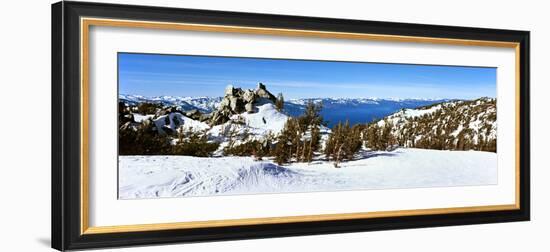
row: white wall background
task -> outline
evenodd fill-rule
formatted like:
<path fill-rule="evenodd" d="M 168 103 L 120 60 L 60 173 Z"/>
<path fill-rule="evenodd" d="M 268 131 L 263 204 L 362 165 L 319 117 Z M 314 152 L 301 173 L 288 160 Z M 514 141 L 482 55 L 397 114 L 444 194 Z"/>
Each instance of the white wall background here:
<path fill-rule="evenodd" d="M 316 251 L 404 251 L 547 251 L 549 247 L 547 239 L 550 226 L 550 201 L 547 195 L 550 191 L 550 172 L 545 159 L 547 147 L 546 143 L 550 142 L 547 98 L 550 94 L 550 79 L 546 58 L 550 56 L 550 26 L 548 22 L 548 7 L 545 1 L 478 1 L 474 0 L 448 1 L 426 0 L 404 1 L 307 1 L 303 0 L 251 1 L 242 0 L 222 1 L 191 0 L 187 1 L 167 0 L 119 0 L 115 2 L 185 7 L 191 8 L 343 18 L 512 29 L 531 30 L 531 76 L 532 188 L 532 222 L 527 222 L 359 233 L 224 242 L 138 247 L 112 250 L 121 251 L 293 251 L 301 250 Z M 0 10 L 0 114 L 0 200 L 0 251 L 49 251 L 50 234 L 50 48 L 50 0 L 5 1 Z"/>

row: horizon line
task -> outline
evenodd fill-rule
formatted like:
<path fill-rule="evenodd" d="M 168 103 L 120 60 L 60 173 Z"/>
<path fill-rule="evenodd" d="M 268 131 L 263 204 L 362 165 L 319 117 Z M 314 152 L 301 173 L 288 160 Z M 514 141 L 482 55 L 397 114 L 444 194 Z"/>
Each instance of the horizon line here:
<path fill-rule="evenodd" d="M 486 96 L 481 96 L 473 98 L 443 98 L 445 97 L 430 98 L 408 97 L 404 98 L 396 97 L 309 97 L 293 98 L 285 99 L 285 101 L 297 100 L 316 99 L 356 99 L 379 100 L 429 100 L 433 101 L 446 100 L 475 100 L 479 99 L 484 98 L 496 99 L 496 97 Z M 151 99 L 152 98 L 170 97 L 175 98 L 222 98 L 225 96 L 187 96 L 167 95 L 163 95 L 149 96 L 137 94 L 127 94 L 119 93 L 118 96 L 133 96 L 147 98 Z"/>

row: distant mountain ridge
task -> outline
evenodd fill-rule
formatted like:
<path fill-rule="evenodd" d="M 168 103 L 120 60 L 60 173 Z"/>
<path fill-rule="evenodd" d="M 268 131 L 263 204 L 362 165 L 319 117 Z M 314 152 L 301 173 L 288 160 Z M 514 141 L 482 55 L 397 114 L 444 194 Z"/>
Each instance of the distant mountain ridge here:
<path fill-rule="evenodd" d="M 215 110 L 219 105 L 224 97 L 190 97 L 168 96 L 163 96 L 147 97 L 139 95 L 119 94 L 119 101 L 124 103 L 129 106 L 135 106 L 141 103 L 152 103 L 159 104 L 165 106 L 173 106 L 185 111 L 188 110 L 198 109 L 200 111 L 205 113 L 209 113 Z"/>
<path fill-rule="evenodd" d="M 306 98 L 302 99 L 290 99 L 285 101 L 284 112 L 289 115 L 294 117 L 302 114 L 308 101 L 322 102 L 323 106 L 322 115 L 330 127 L 339 122 L 343 122 L 349 120 L 351 124 L 372 122 L 375 119 L 380 119 L 393 113 L 403 108 L 408 109 L 449 101 L 449 99 L 419 99 L 415 98 L 403 99 L 381 98 Z M 139 95 L 119 94 L 119 100 L 130 106 L 134 106 L 144 102 L 160 104 L 164 106 L 173 106 L 183 111 L 187 111 L 196 109 L 203 113 L 211 113 L 217 109 L 224 97 L 190 97 L 168 96 L 147 97 Z"/>

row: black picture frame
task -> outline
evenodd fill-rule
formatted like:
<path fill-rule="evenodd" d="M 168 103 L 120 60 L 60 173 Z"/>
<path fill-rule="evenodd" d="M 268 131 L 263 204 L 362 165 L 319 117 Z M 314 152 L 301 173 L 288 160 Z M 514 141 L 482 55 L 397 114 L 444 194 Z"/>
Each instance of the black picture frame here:
<path fill-rule="evenodd" d="M 143 6 L 73 2 L 65 1 L 52 4 L 52 133 L 52 205 L 52 247 L 59 250 L 66 250 L 181 242 L 191 242 L 259 238 L 383 230 L 520 221 L 528 221 L 530 217 L 530 117 L 529 106 L 530 102 L 529 83 L 529 31 L 522 31 L 430 25 L 292 16 Z M 317 221 L 221 227 L 92 234 L 81 234 L 81 195 L 80 190 L 81 176 L 80 165 L 82 156 L 80 150 L 81 143 L 80 132 L 81 125 L 80 48 L 80 17 L 94 17 L 167 22 L 175 22 L 306 30 L 408 36 L 513 42 L 519 43 L 520 56 L 519 79 L 520 84 L 519 93 L 520 126 L 519 137 L 519 209 L 494 211 L 420 215 L 342 220 Z"/>

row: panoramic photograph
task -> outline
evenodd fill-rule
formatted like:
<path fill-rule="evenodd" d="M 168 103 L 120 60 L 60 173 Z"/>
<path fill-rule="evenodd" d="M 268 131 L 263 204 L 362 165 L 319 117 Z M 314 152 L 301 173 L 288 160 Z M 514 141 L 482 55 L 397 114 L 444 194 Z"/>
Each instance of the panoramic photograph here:
<path fill-rule="evenodd" d="M 333 61 L 129 53 L 118 53 L 118 199 L 150 199 L 154 198 L 282 193 L 326 192 L 345 190 L 371 190 L 491 185 L 497 183 L 497 138 L 496 67 L 452 66 Z"/>

